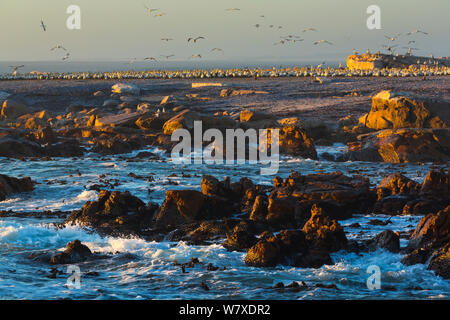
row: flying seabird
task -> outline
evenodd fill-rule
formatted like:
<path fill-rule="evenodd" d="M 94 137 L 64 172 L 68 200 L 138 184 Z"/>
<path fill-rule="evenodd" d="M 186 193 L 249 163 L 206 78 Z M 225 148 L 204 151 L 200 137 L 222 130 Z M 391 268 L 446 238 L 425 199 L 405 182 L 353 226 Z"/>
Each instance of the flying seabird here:
<path fill-rule="evenodd" d="M 301 32 L 313 31 L 317 32 L 317 29 L 310 27 L 309 27 L 305 29 Z"/>
<path fill-rule="evenodd" d="M 153 57 L 148 57 L 144 58 L 144 62 L 145 61 L 151 60 L 157 62 L 157 60 Z"/>
<path fill-rule="evenodd" d="M 70 58 L 70 53 L 67 52 L 66 55 L 61 59 L 64 61 Z"/>
<path fill-rule="evenodd" d="M 318 40 L 320 41 L 316 41 L 315 40 L 314 45 L 321 44 L 327 44 L 332 45 L 334 44 L 326 40 Z"/>
<path fill-rule="evenodd" d="M 45 33 L 45 30 L 46 32 L 47 27 L 44 23 L 44 22 L 41 18 L 41 27 Z"/>
<path fill-rule="evenodd" d="M 222 52 L 223 55 L 224 52 L 225 51 L 220 48 L 214 48 L 210 51 L 213 52 L 214 51 L 218 51 Z"/>
<path fill-rule="evenodd" d="M 17 75 L 18 68 L 19 69 L 24 67 L 24 65 L 20 65 L 16 66 L 16 65 L 14 66 L 10 66 L 8 67 L 13 69 L 12 75 L 15 76 Z"/>
<path fill-rule="evenodd" d="M 176 55 L 173 54 L 169 55 L 161 55 L 161 57 L 163 57 L 167 59 L 168 59 L 175 56 Z"/>
<path fill-rule="evenodd" d="M 428 35 L 428 33 L 423 31 L 418 30 L 414 30 L 414 31 L 409 32 L 405 35 L 409 35 L 408 36 L 413 34 L 416 33 L 421 33 L 427 35 Z"/>
<path fill-rule="evenodd" d="M 188 40 L 188 42 L 193 41 L 195 44 L 198 40 L 202 39 L 206 39 L 204 37 L 200 36 L 196 38 L 191 38 L 193 37 L 188 38 L 187 42 Z"/>
<path fill-rule="evenodd" d="M 49 50 L 53 51 L 57 49 L 61 49 L 65 51 L 66 51 L 68 50 L 61 45 L 57 45 L 55 46 Z"/>

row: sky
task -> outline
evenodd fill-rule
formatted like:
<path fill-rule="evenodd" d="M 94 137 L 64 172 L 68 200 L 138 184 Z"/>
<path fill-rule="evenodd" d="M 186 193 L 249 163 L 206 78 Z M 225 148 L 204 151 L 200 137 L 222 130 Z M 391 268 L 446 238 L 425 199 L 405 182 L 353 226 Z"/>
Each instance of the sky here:
<path fill-rule="evenodd" d="M 384 50 L 382 46 L 395 43 L 384 37 L 420 29 L 430 35 L 400 36 L 398 52 L 406 52 L 400 47 L 409 46 L 420 49 L 415 54 L 426 56 L 450 56 L 450 18 L 450 0 L 444 0 L 269 0 L 70 0 L 0 0 L 0 61 L 59 61 L 64 54 L 61 50 L 50 51 L 53 46 L 60 44 L 69 50 L 71 61 L 127 61 L 135 58 L 139 61 L 148 56 L 163 59 L 161 55 L 176 55 L 170 59 L 181 61 L 191 59 L 193 55 L 201 54 L 203 60 L 250 61 L 277 61 L 342 60 L 355 49 L 364 52 L 368 49 L 372 51 Z M 68 5 L 78 5 L 81 10 L 81 30 L 69 30 L 65 24 L 69 16 L 66 12 Z M 381 30 L 369 30 L 365 24 L 369 15 L 366 11 L 369 5 L 378 5 L 381 10 Z M 300 36 L 304 41 L 294 43 L 273 45 L 287 35 Z M 188 43 L 187 38 L 201 36 L 207 38 L 196 43 Z M 314 40 L 329 40 L 332 44 L 313 45 Z M 43 31 L 39 25 L 42 18 L 47 27 L 47 32 Z M 150 15 L 145 6 L 160 9 Z M 307 27 L 314 27 L 318 32 L 301 32 Z M 215 47 L 222 48 L 224 52 L 210 50 Z M 161 11 L 166 15 L 159 17 L 153 16 Z M 173 41 L 165 42 L 160 38 L 173 38 Z M 231 12 L 227 8 L 239 8 L 239 11 Z M 408 45 L 409 40 L 417 41 Z"/>

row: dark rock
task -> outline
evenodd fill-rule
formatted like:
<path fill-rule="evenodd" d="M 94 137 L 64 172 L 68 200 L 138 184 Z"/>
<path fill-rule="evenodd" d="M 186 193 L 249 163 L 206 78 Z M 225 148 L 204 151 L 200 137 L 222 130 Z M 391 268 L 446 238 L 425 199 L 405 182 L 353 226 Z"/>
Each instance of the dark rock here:
<path fill-rule="evenodd" d="M 303 228 L 307 240 L 313 248 L 330 252 L 338 251 L 345 248 L 347 244 L 347 239 L 343 229 L 337 221 L 330 219 L 323 214 L 322 209 L 314 205 L 311 211 L 311 218 L 306 223 Z"/>
<path fill-rule="evenodd" d="M 86 202 L 81 210 L 73 212 L 65 221 L 65 223 L 76 224 L 93 227 L 100 231 L 110 234 L 139 234 L 142 230 L 151 226 L 153 216 L 158 207 L 156 204 L 150 203 L 147 205 L 137 198 L 133 196 L 128 192 L 112 192 L 103 190 L 100 193 L 97 201 L 90 201 Z"/>
<path fill-rule="evenodd" d="M 257 241 L 257 239 L 250 228 L 248 224 L 242 221 L 237 225 L 235 227 L 231 233 L 227 235 L 227 240 L 222 245 L 230 251 L 239 251 L 247 249 L 253 246 Z"/>
<path fill-rule="evenodd" d="M 375 250 L 377 248 L 382 248 L 394 253 L 398 253 L 400 250 L 400 239 L 398 234 L 390 230 L 387 230 L 380 233 L 372 239 L 368 241 L 367 245 L 371 250 Z"/>
<path fill-rule="evenodd" d="M 20 179 L 0 174 L 0 201 L 5 200 L 6 196 L 15 193 L 29 192 L 34 190 L 34 182 L 28 177 L 22 178 Z"/>
<path fill-rule="evenodd" d="M 65 251 L 56 254 L 50 259 L 50 263 L 55 264 L 68 264 L 79 263 L 85 261 L 91 257 L 92 253 L 90 249 L 86 246 L 82 244 L 79 240 L 75 240 L 67 244 Z"/>

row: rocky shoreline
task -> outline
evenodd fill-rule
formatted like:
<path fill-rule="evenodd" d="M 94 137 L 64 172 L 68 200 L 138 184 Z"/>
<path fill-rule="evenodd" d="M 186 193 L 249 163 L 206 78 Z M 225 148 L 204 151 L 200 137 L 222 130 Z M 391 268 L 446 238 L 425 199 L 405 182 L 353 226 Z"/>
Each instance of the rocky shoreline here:
<path fill-rule="evenodd" d="M 272 186 L 260 185 L 245 177 L 233 183 L 229 177 L 221 181 L 210 175 L 203 175 L 199 191 L 192 189 L 167 190 L 162 205 L 152 202 L 146 203 L 129 192 L 113 191 L 114 182 L 105 178 L 103 184 L 92 188 L 100 192 L 96 200 L 86 202 L 81 209 L 71 212 L 41 213 L 36 216 L 52 216 L 66 219 L 57 227 L 62 228 L 72 225 L 90 228 L 102 235 L 135 236 L 151 241 L 183 241 L 193 245 L 220 244 L 230 251 L 246 251 L 245 264 L 255 267 L 273 267 L 280 264 L 304 268 L 315 268 L 334 264 L 330 254 L 342 250 L 355 253 L 371 251 L 381 248 L 406 255 L 403 261 L 406 265 L 421 263 L 445 279 L 449 279 L 450 174 L 448 170 L 431 170 L 421 184 L 399 173 L 388 175 L 374 188 L 368 178 L 360 175 L 345 175 L 341 172 L 309 174 L 294 172 L 285 177 L 274 177 Z M 63 111 L 37 110 L 26 105 L 24 95 L 6 96 L 1 108 L 0 156 L 28 161 L 35 158 L 44 161 L 54 158 L 82 158 L 91 153 L 107 156 L 125 154 L 151 146 L 170 152 L 174 144 L 169 137 L 177 129 L 193 130 L 193 122 L 201 119 L 204 129 L 280 129 L 280 150 L 283 155 L 318 159 L 316 146 L 345 143 L 348 151 L 338 156 L 327 154 L 321 156 L 332 162 L 361 161 L 399 164 L 431 162 L 447 167 L 450 160 L 450 101 L 411 92 L 385 91 L 374 92 L 366 113 L 358 112 L 341 118 L 333 125 L 316 119 L 286 114 L 280 116 L 251 106 L 239 111 L 212 109 L 210 103 L 217 101 L 220 106 L 250 97 L 270 96 L 270 92 L 256 88 L 223 87 L 207 83 L 192 85 L 192 92 L 179 95 L 150 94 L 138 85 L 131 83 L 117 83 L 108 89 L 92 91 L 89 99 L 100 106 L 72 103 Z M 424 216 L 413 233 L 403 235 L 387 230 L 366 241 L 348 240 L 340 222 L 362 212 L 393 216 L 402 215 Z M 75 240 L 62 252 L 30 257 L 52 264 L 76 263 L 94 258 L 89 248 Z M 17 178 L 0 175 L 0 202 L 11 194 L 32 191 L 35 183 L 29 178 Z M 157 154 L 146 151 L 137 154 L 136 159 L 160 159 Z M 24 217 L 28 215 L 12 212 L 1 212 L 0 217 Z M 400 247 L 400 236 L 409 237 L 408 247 Z M 137 179 L 151 179 L 134 174 Z"/>

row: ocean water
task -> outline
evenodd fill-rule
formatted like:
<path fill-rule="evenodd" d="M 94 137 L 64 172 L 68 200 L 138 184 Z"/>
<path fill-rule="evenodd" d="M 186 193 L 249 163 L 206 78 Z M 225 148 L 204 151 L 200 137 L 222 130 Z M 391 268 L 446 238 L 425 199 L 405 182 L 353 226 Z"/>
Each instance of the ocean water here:
<path fill-rule="evenodd" d="M 7 299 L 450 299 L 450 283 L 427 270 L 425 265 L 405 266 L 400 263 L 402 256 L 382 250 L 360 254 L 340 252 L 331 255 L 336 264 L 316 269 L 279 266 L 272 268 L 249 268 L 244 264 L 245 253 L 227 251 L 220 244 L 192 246 L 182 242 L 150 242 L 137 238 L 103 237 L 92 230 L 72 226 L 61 229 L 54 228 L 61 221 L 55 218 L 0 218 L 0 299 Z M 167 189 L 200 189 L 201 175 L 210 174 L 220 179 L 228 175 L 233 182 L 244 176 L 259 184 L 271 184 L 274 176 L 260 176 L 259 165 L 174 165 L 159 149 L 148 149 L 162 156 L 160 160 L 130 161 L 138 151 L 122 156 L 100 156 L 88 153 L 84 159 L 57 159 L 50 161 L 24 161 L 0 158 L 0 173 L 18 177 L 29 176 L 38 183 L 34 191 L 26 194 L 12 195 L 0 203 L 0 210 L 33 211 L 79 209 L 87 201 L 96 199 L 97 192 L 88 190 L 90 185 L 97 183 L 101 174 L 119 185 L 114 190 L 128 191 L 145 201 L 162 202 Z M 414 180 L 422 181 L 432 164 L 399 165 L 356 162 L 339 163 L 284 157 L 281 161 L 278 175 L 285 178 L 293 169 L 303 174 L 341 170 L 345 174 L 366 174 L 375 185 L 388 173 L 400 171 Z M 49 278 L 51 266 L 28 258 L 30 254 L 47 250 L 64 250 L 66 243 L 78 239 L 103 258 L 79 264 L 82 273 L 80 289 L 67 287 L 67 266 L 57 266 L 61 273 L 54 278 Z M 355 212 L 355 217 L 341 222 L 349 239 L 367 239 L 384 230 L 406 231 L 415 228 L 421 217 L 413 216 L 392 217 L 392 224 L 382 227 L 367 224 L 374 216 L 366 212 Z M 382 290 L 368 290 L 366 283 L 368 278 L 367 267 L 377 264 L 381 271 Z M 287 285 L 293 281 L 305 281 L 309 288 L 301 292 L 282 292 L 269 288 L 280 281 Z M 188 262 L 197 257 L 202 263 L 186 270 L 184 275 L 176 264 Z M 345 149 L 341 144 L 331 147 L 318 147 L 319 157 L 322 152 L 338 153 Z M 154 182 L 129 177 L 129 173 L 154 177 Z M 339 290 L 314 287 L 318 284 L 336 284 Z M 208 262 L 220 267 L 219 271 L 206 271 Z M 211 287 L 208 292 L 200 288 L 201 281 Z M 356 229 L 349 226 L 357 221 L 363 227 Z M 92 275 L 87 271 L 96 271 L 99 275 Z M 402 239 L 402 246 L 406 245 L 406 240 Z"/>

